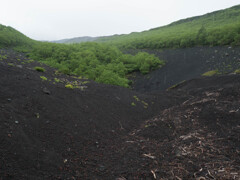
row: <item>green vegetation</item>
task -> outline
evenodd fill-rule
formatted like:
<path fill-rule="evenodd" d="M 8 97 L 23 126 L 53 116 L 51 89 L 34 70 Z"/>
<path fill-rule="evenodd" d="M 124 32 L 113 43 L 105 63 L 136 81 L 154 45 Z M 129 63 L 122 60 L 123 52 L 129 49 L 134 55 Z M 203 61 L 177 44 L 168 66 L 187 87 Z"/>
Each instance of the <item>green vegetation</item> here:
<path fill-rule="evenodd" d="M 137 96 L 133 96 L 136 101 L 140 101 L 140 100 Z"/>
<path fill-rule="evenodd" d="M 240 74 L 240 69 L 238 69 L 233 72 L 236 74 Z"/>
<path fill-rule="evenodd" d="M 34 60 L 28 60 L 25 62 L 30 63 L 34 62 Z"/>
<path fill-rule="evenodd" d="M 89 83 L 91 81 L 83 81 L 82 84 L 84 85 Z"/>
<path fill-rule="evenodd" d="M 37 119 L 38 118 L 39 119 L 40 118 L 40 114 L 39 113 L 35 113 Z"/>
<path fill-rule="evenodd" d="M 25 49 L 25 47 L 29 47 L 35 43 L 36 42 L 32 40 L 24 35 L 18 31 L 11 27 L 8 27 L 0 24 L 0 48 L 13 47 L 19 47 L 19 49 Z"/>
<path fill-rule="evenodd" d="M 185 80 L 181 81 L 181 82 L 174 85 L 173 85 L 166 90 L 170 90 L 173 89 L 182 84 L 187 81 Z"/>
<path fill-rule="evenodd" d="M 148 103 L 144 102 L 146 101 L 141 101 L 143 105 L 148 106 Z"/>
<path fill-rule="evenodd" d="M 12 63 L 8 63 L 9 66 L 14 66 L 14 64 Z"/>
<path fill-rule="evenodd" d="M 208 76 L 208 77 L 216 75 L 220 74 L 219 73 L 219 71 L 217 70 L 212 70 L 207 72 L 206 72 L 201 75 L 204 76 Z"/>
<path fill-rule="evenodd" d="M 65 74 L 69 74 L 88 78 L 96 81 L 102 83 L 122 86 L 124 87 L 128 87 L 129 80 L 126 77 L 126 75 L 135 71 L 139 71 L 144 74 L 148 73 L 150 71 L 160 67 L 164 65 L 164 62 L 160 60 L 156 57 L 147 53 L 141 52 L 134 56 L 127 54 L 123 54 L 118 48 L 107 45 L 96 43 L 87 43 L 68 45 L 63 44 L 45 43 L 39 43 L 34 45 L 29 56 L 33 59 L 35 59 L 48 65 L 57 68 L 61 72 Z"/>
<path fill-rule="evenodd" d="M 74 88 L 72 84 L 66 84 L 65 87 L 71 89 L 73 89 Z"/>
<path fill-rule="evenodd" d="M 118 35 L 107 37 L 99 38 L 96 42 L 103 42 L 108 44 L 115 45 L 123 49 L 150 49 L 173 48 L 180 48 L 196 46 L 201 45 L 201 46 L 206 45 L 214 46 L 219 45 L 233 45 L 240 46 L 240 5 L 227 9 L 214 12 L 204 15 L 181 20 L 170 24 L 166 26 L 161 27 L 138 33 L 136 32 L 126 35 Z"/>
<path fill-rule="evenodd" d="M 133 101 L 131 104 L 132 106 L 136 106 L 136 105 Z"/>
<path fill-rule="evenodd" d="M 0 25 L 0 47 L 9 48 L 13 48 L 16 50 L 27 53 L 27 56 L 32 59 L 37 60 L 50 66 L 57 68 L 59 72 L 83 77 L 97 81 L 97 82 L 127 87 L 130 85 L 126 75 L 135 71 L 139 71 L 144 74 L 148 73 L 148 72 L 164 65 L 164 62 L 160 60 L 156 57 L 147 53 L 139 53 L 135 56 L 127 54 L 123 54 L 117 47 L 98 43 L 93 43 L 73 44 L 69 45 L 52 43 L 40 42 L 34 41 L 12 28 Z M 35 67 L 35 70 L 44 72 L 44 68 L 39 67 Z M 32 60 L 24 62 L 21 64 L 33 62 Z"/>
<path fill-rule="evenodd" d="M 42 67 L 34 67 L 35 70 L 39 72 L 45 72 L 45 69 Z"/>
<path fill-rule="evenodd" d="M 7 58 L 7 56 L 5 55 L 0 55 L 0 60 L 6 60 Z"/>
<path fill-rule="evenodd" d="M 144 102 L 146 101 L 140 100 L 135 94 L 133 97 L 137 102 L 141 102 L 144 108 L 147 109 L 148 107 L 148 103 Z M 136 105 L 133 101 L 132 104 L 132 106 L 135 106 Z"/>
<path fill-rule="evenodd" d="M 54 78 L 54 81 L 58 83 L 61 82 L 60 79 L 56 78 Z"/>
<path fill-rule="evenodd" d="M 40 77 L 43 81 L 47 81 L 47 77 L 43 76 L 40 76 Z"/>

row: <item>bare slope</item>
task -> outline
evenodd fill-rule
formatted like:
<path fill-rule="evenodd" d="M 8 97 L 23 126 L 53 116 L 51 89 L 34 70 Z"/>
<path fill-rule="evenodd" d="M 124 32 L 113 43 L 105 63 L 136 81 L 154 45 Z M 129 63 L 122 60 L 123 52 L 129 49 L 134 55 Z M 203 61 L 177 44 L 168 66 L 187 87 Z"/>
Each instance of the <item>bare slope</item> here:
<path fill-rule="evenodd" d="M 160 69 L 156 70 L 145 76 L 138 74 L 134 80 L 133 89 L 140 92 L 151 92 L 155 91 L 164 90 L 184 81 L 200 77 L 204 73 L 211 70 L 219 70 L 220 73 L 225 74 L 232 73 L 236 69 L 240 68 L 240 47 L 223 46 L 225 47 L 199 47 L 178 49 L 158 50 L 147 50 L 148 53 L 153 53 L 161 59 L 165 60 L 166 62 L 165 66 Z M 131 51 L 129 52 L 133 53 L 136 51 Z"/>

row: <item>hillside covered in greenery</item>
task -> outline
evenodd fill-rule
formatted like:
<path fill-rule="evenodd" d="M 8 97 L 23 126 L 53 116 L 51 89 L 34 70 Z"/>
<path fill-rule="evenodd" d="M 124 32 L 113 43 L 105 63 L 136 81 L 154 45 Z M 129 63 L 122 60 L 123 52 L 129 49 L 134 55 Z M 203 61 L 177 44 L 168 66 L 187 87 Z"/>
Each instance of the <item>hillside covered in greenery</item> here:
<path fill-rule="evenodd" d="M 0 25 L 0 48 L 12 48 L 25 52 L 33 59 L 44 63 L 56 68 L 61 72 L 66 74 L 70 74 L 78 76 L 83 76 L 98 82 L 128 87 L 130 82 L 127 78 L 127 75 L 135 71 L 145 74 L 164 65 L 163 61 L 158 59 L 156 56 L 141 52 L 135 55 L 124 54 L 118 49 L 152 49 L 175 48 L 179 48 L 208 45 L 212 46 L 225 45 L 231 45 L 240 46 L 240 5 L 227 9 L 218 11 L 201 16 L 186 19 L 175 22 L 165 26 L 138 33 L 132 33 L 128 35 L 117 35 L 106 37 L 99 37 L 95 39 L 97 42 L 84 42 L 79 44 L 61 44 L 35 41 L 27 37 L 13 28 L 2 25 Z M 88 39 L 84 38 L 84 41 Z"/>
<path fill-rule="evenodd" d="M 12 47 L 21 46 L 28 46 L 33 45 L 35 41 L 29 38 L 23 34 L 11 27 L 2 25 L 0 23 L 0 48 Z"/>
<path fill-rule="evenodd" d="M 57 68 L 61 72 L 67 74 L 71 74 L 79 76 L 83 76 L 96 81 L 102 83 L 117 85 L 121 86 L 128 87 L 129 81 L 126 77 L 126 75 L 134 71 L 139 71 L 144 74 L 145 74 L 154 69 L 161 67 L 165 63 L 156 57 L 145 52 L 141 52 L 135 55 L 123 54 L 118 48 L 107 45 L 97 43 L 93 43 L 87 42 L 88 43 L 74 44 L 70 45 L 50 43 L 39 43 L 33 47 L 30 53 L 30 57 L 34 59 L 42 62 L 50 66 Z"/>
<path fill-rule="evenodd" d="M 95 41 L 100 37 L 95 37 L 85 36 L 83 37 L 79 37 L 67 39 L 65 39 L 53 41 L 51 42 L 58 43 L 71 44 L 75 43 L 90 42 Z"/>
<path fill-rule="evenodd" d="M 116 47 L 100 43 L 90 42 L 79 44 L 72 44 L 68 45 L 64 44 L 51 43 L 34 41 L 24 35 L 13 28 L 0 25 L 0 48 L 10 48 L 27 53 L 30 58 L 44 63 L 59 70 L 59 72 L 84 77 L 102 83 L 110 84 L 128 87 L 130 82 L 127 78 L 128 74 L 134 71 L 140 71 L 143 75 L 154 69 L 161 67 L 165 63 L 156 57 L 156 56 L 141 52 L 134 56 L 132 55 L 124 54 Z"/>
<path fill-rule="evenodd" d="M 137 33 L 137 32 L 126 35 L 120 35 L 116 36 L 99 38 L 97 41 L 106 43 L 117 46 L 124 49 L 150 49 L 173 48 L 181 48 L 202 45 L 218 46 L 219 45 L 240 45 L 240 5 L 230 8 L 210 13 L 205 15 L 181 20 L 170 24 L 166 26 L 161 27 L 142 32 Z"/>

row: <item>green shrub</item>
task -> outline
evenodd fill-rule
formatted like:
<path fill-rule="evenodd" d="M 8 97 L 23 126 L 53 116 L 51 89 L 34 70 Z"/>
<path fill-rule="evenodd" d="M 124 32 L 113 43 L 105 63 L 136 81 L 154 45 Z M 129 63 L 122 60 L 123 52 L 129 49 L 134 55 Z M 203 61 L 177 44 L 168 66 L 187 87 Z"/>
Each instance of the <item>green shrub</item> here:
<path fill-rule="evenodd" d="M 109 70 L 104 70 L 101 74 L 96 80 L 97 82 L 102 83 L 108 84 L 117 85 L 125 87 L 128 87 L 128 80 L 124 78 L 119 77 L 117 74 Z"/>
<path fill-rule="evenodd" d="M 65 88 L 73 89 L 74 88 L 72 84 L 67 84 L 66 83 Z"/>
<path fill-rule="evenodd" d="M 47 81 L 47 77 L 43 76 L 40 76 L 40 77 L 43 81 Z"/>
<path fill-rule="evenodd" d="M 50 66 L 58 69 L 61 73 L 73 75 L 81 77 L 85 77 L 96 81 L 101 83 L 110 84 L 126 87 L 130 86 L 128 85 L 129 81 L 127 78 L 127 74 L 135 71 L 139 71 L 145 74 L 154 69 L 158 68 L 164 64 L 163 61 L 159 60 L 156 56 L 145 53 L 138 53 L 136 56 L 123 54 L 118 48 L 108 45 L 97 43 L 85 43 L 68 45 L 62 44 L 58 44 L 42 42 L 35 45 L 29 56 L 33 59 L 37 59 L 42 62 Z"/>
<path fill-rule="evenodd" d="M 60 79 L 56 78 L 54 78 L 54 81 L 58 83 L 60 82 Z"/>
<path fill-rule="evenodd" d="M 216 75 L 220 74 L 219 73 L 219 71 L 217 70 L 212 70 L 207 72 L 206 72 L 201 75 L 204 76 L 208 76 L 208 77 Z"/>
<path fill-rule="evenodd" d="M 40 67 L 36 66 L 38 67 L 34 67 L 35 70 L 39 72 L 45 72 L 45 69 L 42 67 Z"/>
<path fill-rule="evenodd" d="M 140 101 L 140 100 L 137 96 L 133 96 L 136 101 Z"/>

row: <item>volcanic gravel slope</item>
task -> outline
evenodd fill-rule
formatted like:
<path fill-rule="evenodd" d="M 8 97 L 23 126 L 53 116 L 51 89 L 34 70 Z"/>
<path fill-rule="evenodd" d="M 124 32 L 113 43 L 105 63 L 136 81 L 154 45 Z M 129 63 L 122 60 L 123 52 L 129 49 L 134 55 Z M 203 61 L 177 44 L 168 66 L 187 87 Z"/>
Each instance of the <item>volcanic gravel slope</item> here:
<path fill-rule="evenodd" d="M 211 70 L 219 70 L 220 73 L 225 74 L 231 73 L 235 70 L 240 68 L 240 47 L 233 47 L 225 46 L 223 47 L 196 47 L 180 49 L 153 50 L 146 50 L 147 52 L 155 55 L 166 62 L 166 65 L 161 68 L 154 71 L 149 74 L 145 75 L 138 74 L 134 79 L 133 87 L 136 91 L 141 92 L 152 92 L 161 90 L 165 90 L 170 87 L 184 81 L 189 80 L 200 77 L 204 73 Z M 137 50 L 133 51 L 129 51 L 129 53 L 136 53 Z"/>
<path fill-rule="evenodd" d="M 100 84 L 81 78 L 59 74 L 56 70 L 28 59 L 22 54 L 9 50 L 1 50 L 0 69 L 0 179 L 112 179 L 122 180 L 129 179 L 240 179 L 240 173 L 240 95 L 240 75 L 231 75 L 196 79 L 187 81 L 168 91 L 151 94 L 142 94 L 120 87 Z M 46 72 L 38 72 L 34 69 L 35 65 L 46 68 Z M 65 88 L 65 84 L 73 84 L 74 89 Z M 48 79 L 44 80 L 40 76 L 44 76 Z"/>

